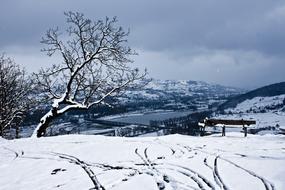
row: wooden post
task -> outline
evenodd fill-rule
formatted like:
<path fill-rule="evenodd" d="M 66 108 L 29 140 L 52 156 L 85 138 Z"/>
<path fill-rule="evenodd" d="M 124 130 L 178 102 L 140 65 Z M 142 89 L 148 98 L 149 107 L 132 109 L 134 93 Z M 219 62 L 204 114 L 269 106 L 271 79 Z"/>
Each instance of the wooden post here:
<path fill-rule="evenodd" d="M 207 126 L 203 125 L 205 126 L 200 126 L 200 136 L 204 136 L 205 132 L 205 127 Z"/>
<path fill-rule="evenodd" d="M 16 133 L 15 137 L 16 139 L 20 138 L 19 133 L 19 126 L 17 126 L 16 129 Z"/>
<path fill-rule="evenodd" d="M 225 136 L 225 125 L 223 125 L 222 128 L 222 136 Z"/>
<path fill-rule="evenodd" d="M 245 126 L 243 126 L 244 133 L 244 137 L 247 137 L 247 127 Z"/>
<path fill-rule="evenodd" d="M 243 119 L 242 118 L 242 122 L 244 133 L 244 137 L 247 137 L 247 127 L 246 127 Z"/>

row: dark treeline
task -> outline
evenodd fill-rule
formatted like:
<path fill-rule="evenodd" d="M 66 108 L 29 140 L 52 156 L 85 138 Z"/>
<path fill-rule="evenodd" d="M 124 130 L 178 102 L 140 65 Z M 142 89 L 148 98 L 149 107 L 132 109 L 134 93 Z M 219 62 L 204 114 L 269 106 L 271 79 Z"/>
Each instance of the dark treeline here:
<path fill-rule="evenodd" d="M 200 134 L 200 130 L 198 124 L 198 122 L 206 117 L 208 117 L 211 115 L 212 111 L 204 111 L 202 112 L 196 112 L 182 117 L 172 118 L 164 120 L 160 120 L 150 121 L 150 126 L 153 127 L 163 126 L 165 129 L 165 134 L 174 134 L 179 133 L 177 134 L 194 135 L 198 135 Z"/>

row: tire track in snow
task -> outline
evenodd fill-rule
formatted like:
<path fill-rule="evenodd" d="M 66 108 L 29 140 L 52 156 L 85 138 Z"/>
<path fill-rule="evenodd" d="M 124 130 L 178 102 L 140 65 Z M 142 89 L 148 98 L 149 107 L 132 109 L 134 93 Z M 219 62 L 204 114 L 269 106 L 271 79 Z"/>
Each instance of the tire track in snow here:
<path fill-rule="evenodd" d="M 206 157 L 203 162 L 204 162 L 204 165 L 210 169 L 212 171 L 213 177 L 217 185 L 221 188 L 223 188 L 222 184 L 219 179 L 219 178 L 216 174 L 216 172 L 215 172 L 213 167 L 208 164 L 207 157 Z"/>
<path fill-rule="evenodd" d="M 192 169 L 187 167 L 172 164 L 168 164 L 177 167 L 179 167 L 187 171 L 188 171 L 188 173 L 184 171 L 180 170 L 171 169 L 171 170 L 176 171 L 186 176 L 191 178 L 199 187 L 201 189 L 205 189 L 203 185 L 199 180 L 199 179 L 203 181 L 210 189 L 215 189 L 215 186 L 205 177 L 198 173 Z M 183 150 L 179 148 L 179 151 L 181 151 L 182 155 L 186 155 L 186 153 L 187 152 L 189 153 L 194 152 L 192 151 L 196 149 L 195 148 L 193 149 L 190 147 L 186 145 L 180 144 L 175 144 L 187 151 L 183 151 Z M 193 157 L 198 154 L 195 152 L 193 156 L 187 157 L 189 159 L 193 158 Z M 205 146 L 204 144 L 203 147 L 197 147 L 199 150 L 204 148 Z M 198 177 L 198 178 L 196 177 L 197 175 Z M 182 157 L 181 155 L 180 158 Z M 170 169 L 169 167 L 168 169 Z"/>
<path fill-rule="evenodd" d="M 93 171 L 88 167 L 88 164 L 76 157 L 71 155 L 60 153 L 54 153 L 54 155 L 55 155 L 62 159 L 69 161 L 69 162 L 80 166 L 85 172 L 88 175 L 92 182 L 94 186 L 95 187 L 91 189 L 98 190 L 105 190 L 105 188 L 101 185 Z"/>
<path fill-rule="evenodd" d="M 149 164 L 144 158 L 141 154 L 138 153 L 138 148 L 135 149 L 135 154 L 142 160 L 144 164 L 149 166 Z"/>
<path fill-rule="evenodd" d="M 164 182 L 168 183 L 171 182 L 177 185 L 178 183 L 181 186 L 188 187 L 182 189 L 186 189 L 188 188 L 197 190 L 197 188 L 191 186 L 177 181 L 177 180 L 171 178 L 165 174 L 162 174 L 158 169 L 153 166 L 157 165 L 151 161 L 148 155 L 148 148 L 145 148 L 144 151 L 144 157 L 138 153 L 138 149 L 135 150 L 135 153 L 139 155 L 140 158 L 144 161 L 145 165 L 149 166 L 154 172 L 153 176 L 154 175 L 156 174 L 161 177 L 162 176 Z M 200 189 L 204 190 L 203 184 L 193 175 L 189 174 L 186 172 L 180 171 L 180 173 L 186 176 L 191 178 L 198 186 Z M 171 147 L 168 147 L 172 150 L 173 154 L 171 155 L 174 155 L 176 151 Z M 164 187 L 158 185 L 159 189 L 164 189 L 165 187 L 165 185 L 163 185 Z M 167 168 L 170 170 L 177 171 L 177 170 L 171 168 Z M 173 189 L 178 189 L 174 187 L 173 187 Z M 163 169 L 167 169 L 165 168 L 160 168 Z M 156 180 L 157 182 L 157 179 Z"/>
<path fill-rule="evenodd" d="M 11 152 L 15 155 L 13 159 L 13 160 L 17 159 L 21 154 L 21 156 L 24 155 L 24 151 L 21 151 L 21 153 L 19 153 L 16 151 L 12 149 L 6 147 L 2 147 L 2 148 Z"/>
<path fill-rule="evenodd" d="M 157 186 L 159 190 L 163 190 L 165 189 L 165 185 L 164 181 L 165 181 L 165 177 L 163 176 L 161 176 L 160 172 L 156 169 L 150 161 L 147 154 L 147 149 L 149 148 L 145 148 L 144 150 L 144 154 L 145 158 L 138 152 L 138 148 L 135 149 L 135 154 L 143 161 L 146 166 L 148 166 L 150 173 L 148 172 L 146 172 L 146 174 L 151 175 L 155 179 Z M 163 180 L 161 180 L 162 178 Z"/>
<path fill-rule="evenodd" d="M 205 177 L 200 174 L 192 169 L 188 167 L 182 166 L 176 164 L 166 163 L 168 165 L 173 166 L 181 169 L 175 170 L 179 172 L 179 173 L 184 172 L 181 174 L 185 175 L 189 175 L 188 177 L 192 176 L 194 178 L 190 178 L 192 179 L 196 182 L 201 189 L 205 189 L 204 185 L 200 182 L 200 180 L 204 182 L 210 189 L 215 190 L 215 186 Z M 180 170 L 182 169 L 187 171 L 187 172 Z"/>
<path fill-rule="evenodd" d="M 148 148 L 145 148 L 144 151 L 144 155 L 146 159 L 146 160 L 150 165 L 151 163 L 151 162 L 148 156 L 147 152 Z"/>
<path fill-rule="evenodd" d="M 275 188 L 274 184 L 269 181 L 263 177 L 258 175 L 252 171 L 242 167 L 235 163 L 227 159 L 220 157 L 220 159 L 229 163 L 242 170 L 246 172 L 254 177 L 258 178 L 263 183 L 266 190 L 275 190 Z"/>
<path fill-rule="evenodd" d="M 197 149 L 191 147 L 187 145 L 180 144 L 176 144 L 179 146 L 183 148 L 184 150 L 185 148 L 188 153 L 192 153 L 192 155 L 187 157 L 189 159 L 191 159 L 195 157 L 198 153 L 195 151 L 193 151 Z"/>
<path fill-rule="evenodd" d="M 121 184 L 122 183 L 127 181 L 131 178 L 138 175 L 141 175 L 141 173 L 136 173 L 138 172 L 134 173 L 131 175 L 130 174 L 122 179 L 117 179 L 119 180 L 114 181 L 111 183 L 105 185 L 105 187 L 106 189 L 113 188 Z"/>
<path fill-rule="evenodd" d="M 104 171 L 102 174 L 105 174 L 106 171 L 123 170 L 129 170 L 133 171 L 128 173 L 129 174 L 124 174 L 126 175 L 123 179 L 119 179 L 112 182 L 108 184 L 104 185 L 104 186 L 106 189 L 113 188 L 119 185 L 120 184 L 125 182 L 129 180 L 133 177 L 139 175 L 141 175 L 143 172 L 139 169 L 135 167 L 129 167 L 118 165 L 115 166 L 107 164 L 93 163 L 88 163 L 88 166 L 94 166 L 100 168 Z M 98 177 L 101 174 L 97 174 Z"/>
<path fill-rule="evenodd" d="M 203 162 L 204 162 L 204 165 L 211 169 L 212 171 L 213 169 L 213 167 L 208 164 L 207 157 L 206 157 Z"/>
<path fill-rule="evenodd" d="M 254 172 L 245 168 L 242 167 L 231 161 L 220 156 L 216 156 L 215 160 L 219 158 L 220 159 L 225 161 L 237 167 L 238 168 L 243 170 L 254 177 L 258 178 L 264 185 L 265 189 L 268 190 L 276 190 L 274 184 L 268 180 L 263 177 L 258 175 Z M 215 153 L 211 153 L 207 151 L 198 150 L 206 154 L 213 156 L 215 156 Z M 216 175 L 215 173 L 214 175 Z M 216 162 L 217 164 L 217 161 Z"/>
<path fill-rule="evenodd" d="M 226 186 L 221 177 L 219 174 L 218 167 L 218 160 L 219 156 L 216 156 L 214 162 L 214 164 L 213 175 L 216 182 L 221 188 L 221 189 L 226 190 L 230 189 Z"/>
<path fill-rule="evenodd" d="M 189 178 L 195 182 L 199 188 L 199 189 L 204 190 L 206 190 L 204 186 L 201 182 L 193 173 L 189 173 L 178 169 L 176 168 L 171 168 L 165 167 L 167 168 L 162 168 L 160 169 L 165 169 L 177 172 Z"/>
<path fill-rule="evenodd" d="M 175 185 L 179 182 L 177 181 L 176 180 L 171 178 L 167 175 L 163 173 L 161 173 L 158 169 L 154 167 L 156 164 L 152 162 L 149 158 L 147 151 L 148 151 L 148 148 L 145 148 L 144 151 L 144 155 L 146 159 L 146 160 L 156 172 L 160 177 L 161 178 L 162 176 L 163 181 L 167 183 L 171 183 L 169 182 L 174 183 L 172 184 L 171 185 L 173 189 L 177 189 L 174 187 L 173 188 L 173 184 L 175 184 Z M 176 151 L 175 150 L 170 147 L 168 147 L 172 150 L 173 150 L 173 155 L 174 155 Z"/>
<path fill-rule="evenodd" d="M 185 153 L 182 149 L 178 148 L 174 149 L 172 145 L 166 142 L 161 140 L 158 140 L 156 141 L 159 145 L 169 148 L 171 152 L 171 156 L 175 156 L 177 158 L 181 158 Z M 178 150 L 179 152 L 182 154 L 178 154 Z"/>
<path fill-rule="evenodd" d="M 184 183 L 176 181 L 176 183 L 180 185 L 179 190 L 181 189 L 182 190 L 187 190 L 191 189 L 196 190 L 200 190 L 200 188 L 197 188 L 190 185 L 188 185 Z"/>

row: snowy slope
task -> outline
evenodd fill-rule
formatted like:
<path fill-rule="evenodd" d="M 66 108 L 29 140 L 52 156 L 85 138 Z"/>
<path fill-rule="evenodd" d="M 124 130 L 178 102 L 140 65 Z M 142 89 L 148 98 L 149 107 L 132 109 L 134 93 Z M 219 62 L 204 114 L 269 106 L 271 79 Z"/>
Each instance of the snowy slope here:
<path fill-rule="evenodd" d="M 179 109 L 186 108 L 190 105 L 194 105 L 198 107 L 202 104 L 207 106 L 208 105 L 217 102 L 223 103 L 227 97 L 232 96 L 245 92 L 237 88 L 227 87 L 215 84 L 210 84 L 205 82 L 197 81 L 175 80 L 151 80 L 147 85 L 140 89 L 130 90 L 126 92 L 123 96 L 119 98 L 122 102 L 126 103 L 139 102 L 148 102 L 155 101 L 164 102 L 163 104 L 166 106 L 173 106 L 169 109 L 175 108 Z"/>
<path fill-rule="evenodd" d="M 147 99 L 155 99 L 172 94 L 172 95 L 189 96 L 209 95 L 216 96 L 226 96 L 235 95 L 241 93 L 241 89 L 231 87 L 227 87 L 215 84 L 210 84 L 205 82 L 199 81 L 174 80 L 151 80 L 146 86 L 141 89 L 137 90 L 128 91 L 127 94 L 128 97 L 132 98 L 132 96 L 139 95 L 144 98 Z"/>
<path fill-rule="evenodd" d="M 229 113 L 229 112 L 236 113 L 247 113 L 254 112 L 252 113 L 273 112 L 282 111 L 285 105 L 285 95 L 278 95 L 280 96 L 264 97 L 257 97 L 247 100 L 243 101 L 243 102 L 238 104 L 234 109 L 226 109 L 225 111 Z"/>
<path fill-rule="evenodd" d="M 285 82 L 282 82 L 278 83 L 272 84 L 265 86 L 261 87 L 243 94 L 231 98 L 221 105 L 220 104 L 219 109 L 223 110 L 229 108 L 233 108 L 237 106 L 237 104 L 244 102 L 244 101 L 252 99 L 256 97 L 269 97 L 283 95 L 285 94 Z"/>
<path fill-rule="evenodd" d="M 168 190 L 175 189 L 179 190 L 188 189 L 247 189 L 254 190 L 273 189 L 280 190 L 285 189 L 285 140 L 284 136 L 251 136 L 244 138 L 238 133 L 230 133 L 225 137 L 214 136 L 198 137 L 175 135 L 161 137 L 127 138 L 77 135 L 50 137 L 38 139 L 23 139 L 8 141 L 0 138 L 0 190 L 12 190 L 19 189 L 23 190 L 38 189 L 66 189 L 70 190 L 87 189 L 100 189 L 133 190 L 151 190 L 164 189 Z"/>

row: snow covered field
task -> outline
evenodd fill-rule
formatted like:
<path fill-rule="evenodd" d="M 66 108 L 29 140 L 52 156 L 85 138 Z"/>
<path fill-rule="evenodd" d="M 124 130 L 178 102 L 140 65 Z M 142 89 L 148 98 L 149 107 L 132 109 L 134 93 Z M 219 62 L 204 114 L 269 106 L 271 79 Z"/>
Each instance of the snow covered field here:
<path fill-rule="evenodd" d="M 215 136 L 201 137 L 174 135 L 159 137 L 140 137 L 132 138 L 74 135 L 51 137 L 36 139 L 31 138 L 8 141 L 0 138 L 0 190 L 59 189 L 77 190 L 92 189 L 117 189 L 130 190 L 185 189 L 241 189 L 258 190 L 285 189 L 285 136 L 277 135 L 256 136 L 250 135 L 245 139 L 241 133 L 227 133 L 226 137 Z"/>

